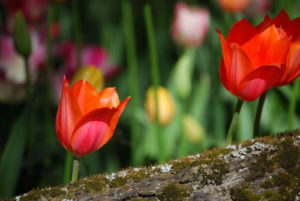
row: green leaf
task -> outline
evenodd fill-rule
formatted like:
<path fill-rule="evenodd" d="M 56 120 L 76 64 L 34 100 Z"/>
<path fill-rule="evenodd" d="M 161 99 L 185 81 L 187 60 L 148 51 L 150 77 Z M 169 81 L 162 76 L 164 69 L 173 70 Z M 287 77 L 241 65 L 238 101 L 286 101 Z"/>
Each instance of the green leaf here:
<path fill-rule="evenodd" d="M 192 86 L 192 74 L 194 70 L 195 57 L 196 51 L 196 50 L 191 48 L 185 50 L 184 54 L 180 57 L 175 65 L 173 77 L 170 79 L 173 79 L 173 84 L 175 88 L 177 93 L 181 98 L 185 98 L 188 97 L 191 92 Z"/>
<path fill-rule="evenodd" d="M 0 195 L 4 197 L 8 197 L 13 196 L 16 185 L 21 167 L 22 163 L 22 158 L 27 135 L 26 130 L 27 118 L 26 114 L 27 113 L 23 112 L 16 122 L 10 134 L 7 142 L 5 146 L 4 151 L 0 163 Z"/>

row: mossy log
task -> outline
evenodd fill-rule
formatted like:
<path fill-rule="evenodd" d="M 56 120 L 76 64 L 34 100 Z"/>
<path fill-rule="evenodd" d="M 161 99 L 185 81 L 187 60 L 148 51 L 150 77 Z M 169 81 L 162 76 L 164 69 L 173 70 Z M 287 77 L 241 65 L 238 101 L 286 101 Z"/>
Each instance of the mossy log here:
<path fill-rule="evenodd" d="M 261 200 L 272 201 L 295 201 L 300 200 L 300 130 L 280 134 L 275 137 L 268 137 L 251 140 L 221 148 L 216 148 L 197 155 L 187 156 L 182 158 L 157 165 L 146 167 L 125 169 L 113 174 L 104 174 L 82 178 L 77 182 L 71 184 L 31 191 L 22 195 L 6 200 L 27 201 L 41 200 L 62 201 L 66 201 L 115 200 L 133 201 L 160 200 L 177 200 L 226 201 L 257 201 Z"/>

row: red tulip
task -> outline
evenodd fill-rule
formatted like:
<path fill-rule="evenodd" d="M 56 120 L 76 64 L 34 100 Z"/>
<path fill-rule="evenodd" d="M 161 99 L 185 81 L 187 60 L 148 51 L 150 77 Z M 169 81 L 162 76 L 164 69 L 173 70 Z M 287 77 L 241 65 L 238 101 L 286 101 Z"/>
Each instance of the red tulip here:
<path fill-rule="evenodd" d="M 112 136 L 116 127 L 118 120 L 130 98 L 128 96 L 121 104 L 119 101 L 118 95 L 115 88 L 107 88 L 99 93 L 86 81 L 82 80 L 75 83 L 73 87 L 69 89 L 69 82 L 64 78 L 62 90 L 62 94 L 56 118 L 56 134 L 59 140 L 64 147 L 75 156 L 79 157 L 92 152 L 98 149 L 108 142 Z"/>
<path fill-rule="evenodd" d="M 300 74 L 300 42 L 299 38 L 300 34 L 299 29 L 300 24 L 299 17 L 291 22 L 286 14 L 283 10 L 276 18 L 272 20 L 267 15 L 262 23 L 255 27 L 250 24 L 247 20 L 243 19 L 236 23 L 230 30 L 226 40 L 221 33 L 217 30 L 221 41 L 223 56 L 220 69 L 220 75 L 223 85 L 234 95 L 243 100 L 251 101 L 256 99 L 270 88 L 286 84 L 294 80 Z"/>

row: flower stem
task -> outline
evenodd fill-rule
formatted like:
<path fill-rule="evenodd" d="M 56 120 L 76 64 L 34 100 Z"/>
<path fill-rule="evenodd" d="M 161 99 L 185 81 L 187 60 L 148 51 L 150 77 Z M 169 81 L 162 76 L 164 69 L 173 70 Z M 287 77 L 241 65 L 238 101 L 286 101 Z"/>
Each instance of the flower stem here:
<path fill-rule="evenodd" d="M 52 64 L 51 56 L 52 48 L 52 41 L 51 30 L 54 17 L 55 10 L 54 6 L 52 2 L 51 1 L 48 8 L 47 23 L 47 27 L 46 44 L 46 69 L 45 67 L 46 73 L 47 83 L 47 87 L 50 88 L 50 75 Z"/>
<path fill-rule="evenodd" d="M 262 95 L 261 96 L 259 100 L 259 102 L 257 108 L 255 120 L 253 131 L 253 137 L 259 137 L 260 135 L 260 121 L 261 117 L 264 104 L 267 93 L 267 92 Z"/>
<path fill-rule="evenodd" d="M 71 153 L 70 155 L 70 153 L 66 151 L 65 159 L 64 172 L 63 180 L 63 184 L 66 184 L 70 182 L 71 174 L 72 161 L 73 157 Z"/>
<path fill-rule="evenodd" d="M 80 24 L 79 7 L 79 0 L 72 0 L 72 19 L 74 34 L 75 39 L 76 43 L 76 66 L 78 69 L 81 65 L 81 47 L 82 43 L 81 30 Z"/>
<path fill-rule="evenodd" d="M 227 138 L 227 143 L 230 144 L 232 143 L 233 134 L 235 131 L 237 126 L 239 113 L 240 113 L 242 105 L 243 105 L 243 101 L 239 99 L 238 100 L 238 101 L 236 105 L 232 120 L 228 131 Z"/>
<path fill-rule="evenodd" d="M 74 182 L 78 180 L 79 168 L 79 158 L 75 157 L 74 156 L 73 163 L 72 178 L 71 182 Z"/>
<path fill-rule="evenodd" d="M 300 86 L 300 80 L 298 79 L 297 79 L 294 84 L 292 93 L 292 97 L 290 99 L 288 114 L 288 123 L 289 129 L 293 129 L 294 127 L 294 121 L 296 109 L 296 106 L 298 97 L 298 93 Z"/>
<path fill-rule="evenodd" d="M 128 0 L 124 0 L 122 3 L 123 23 L 125 35 L 125 39 L 127 52 L 127 63 L 129 70 L 129 76 L 130 92 L 133 98 L 132 99 L 131 109 L 132 109 L 131 121 L 131 125 L 132 153 L 131 160 L 132 158 L 132 165 L 136 166 L 142 163 L 141 159 L 142 153 L 136 150 L 138 145 L 139 127 L 137 118 L 138 112 L 140 105 L 140 99 L 138 87 L 139 85 L 138 78 L 137 65 L 136 46 L 133 21 L 131 4 Z"/>
<path fill-rule="evenodd" d="M 32 84 L 31 77 L 29 63 L 29 57 L 25 57 L 25 65 L 26 81 L 26 89 L 27 97 L 28 101 L 31 96 L 32 94 L 32 87 L 31 82 Z"/>
<path fill-rule="evenodd" d="M 159 71 L 157 54 L 157 50 L 155 38 L 154 32 L 155 34 L 154 28 L 152 15 L 152 11 L 151 7 L 149 3 L 145 3 L 144 8 L 144 14 L 146 27 L 148 44 L 151 63 L 151 74 L 152 84 L 155 90 L 154 89 L 155 103 L 155 111 L 156 117 L 155 119 L 156 133 L 158 137 L 158 143 L 160 151 L 160 153 L 158 157 L 160 162 L 164 160 L 164 153 L 163 138 L 162 138 L 159 117 L 159 106 L 158 97 L 159 77 Z"/>

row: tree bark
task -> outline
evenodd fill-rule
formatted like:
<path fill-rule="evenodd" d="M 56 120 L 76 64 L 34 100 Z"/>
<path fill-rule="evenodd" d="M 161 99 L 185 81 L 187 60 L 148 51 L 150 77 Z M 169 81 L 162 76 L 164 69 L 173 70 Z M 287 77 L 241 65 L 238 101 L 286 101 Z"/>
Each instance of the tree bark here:
<path fill-rule="evenodd" d="M 279 201 L 300 200 L 300 130 L 280 134 L 275 137 L 268 137 L 251 140 L 221 148 L 217 148 L 195 155 L 185 157 L 157 165 L 146 167 L 125 169 L 112 174 L 102 174 L 80 179 L 79 181 L 71 184 L 31 191 L 25 194 L 16 197 L 11 200 L 25 201 L 30 200 L 76 201 L 105 200 L 144 201 L 149 200 L 175 200 L 227 201 L 256 201 L 260 200 Z"/>

